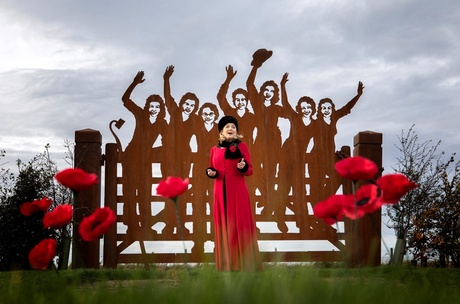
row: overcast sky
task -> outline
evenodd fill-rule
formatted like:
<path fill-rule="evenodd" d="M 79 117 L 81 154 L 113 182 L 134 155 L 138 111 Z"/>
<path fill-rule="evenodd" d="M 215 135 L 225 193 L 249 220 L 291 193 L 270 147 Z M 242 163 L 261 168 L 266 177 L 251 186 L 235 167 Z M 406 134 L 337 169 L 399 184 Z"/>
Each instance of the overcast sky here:
<path fill-rule="evenodd" d="M 225 67 L 231 64 L 238 73 L 231 84 L 233 88 L 245 86 L 253 52 L 260 48 L 272 49 L 273 55 L 258 72 L 256 87 L 270 78 L 278 82 L 286 71 L 290 74 L 287 88 L 292 104 L 306 94 L 317 101 L 329 96 L 339 108 L 355 95 L 359 80 L 365 84 L 364 94 L 351 113 L 338 123 L 337 146 L 352 145 L 354 135 L 361 131 L 369 130 L 384 133 L 384 166 L 387 174 L 396 164 L 398 136 L 413 125 L 421 140 L 442 140 L 441 149 L 449 154 L 460 150 L 459 114 L 460 110 L 460 6 L 457 0 L 387 0 L 383 1 L 335 0 L 286 0 L 182 1 L 160 0 L 154 1 L 86 0 L 34 1 L 0 0 L 0 148 L 6 150 L 8 156 L 0 161 L 5 166 L 14 166 L 14 159 L 20 158 L 24 161 L 43 151 L 46 143 L 50 143 L 53 159 L 63 159 L 64 139 L 73 141 L 75 130 L 90 128 L 101 131 L 104 143 L 115 142 L 107 126 L 112 119 L 124 118 L 127 122 L 120 132 L 124 146 L 130 141 L 133 121 L 131 115 L 122 105 L 121 96 L 139 70 L 144 70 L 146 81 L 135 89 L 132 98 L 142 106 L 147 96 L 154 93 L 163 95 L 163 72 L 168 65 L 175 65 L 175 72 L 171 79 L 172 95 L 179 99 L 186 91 L 196 92 L 202 104 L 207 101 L 215 102 L 218 89 L 225 77 Z"/>

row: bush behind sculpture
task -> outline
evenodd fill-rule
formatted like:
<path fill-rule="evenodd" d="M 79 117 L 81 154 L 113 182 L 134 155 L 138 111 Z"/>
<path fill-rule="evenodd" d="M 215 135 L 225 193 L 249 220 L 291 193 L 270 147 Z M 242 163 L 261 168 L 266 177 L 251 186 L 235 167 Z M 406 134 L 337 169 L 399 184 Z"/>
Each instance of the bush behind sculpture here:
<path fill-rule="evenodd" d="M 49 237 L 55 237 L 58 242 L 58 246 L 57 251 L 60 252 L 60 235 L 56 235 L 55 230 L 47 230 L 43 229 L 43 213 L 34 214 L 28 217 L 23 216 L 19 211 L 21 203 L 31 201 L 46 196 L 54 198 L 54 204 L 60 204 L 65 200 L 70 199 L 70 192 L 54 184 L 53 177 L 57 170 L 57 166 L 49 157 L 48 144 L 44 152 L 36 156 L 28 163 L 24 163 L 18 160 L 18 176 L 10 175 L 7 170 L 3 170 L 1 189 L 0 204 L 0 270 L 5 271 L 19 269 L 30 269 L 28 258 L 28 254 L 31 249 L 44 238 Z"/>

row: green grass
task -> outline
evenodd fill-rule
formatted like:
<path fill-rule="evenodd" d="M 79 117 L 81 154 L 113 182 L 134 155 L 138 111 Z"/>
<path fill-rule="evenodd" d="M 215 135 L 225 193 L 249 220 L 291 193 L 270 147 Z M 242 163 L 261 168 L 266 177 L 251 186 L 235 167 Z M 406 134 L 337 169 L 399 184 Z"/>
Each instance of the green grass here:
<path fill-rule="evenodd" d="M 407 266 L 397 267 L 386 266 L 371 268 L 348 269 L 344 268 L 324 268 L 309 266 L 266 265 L 264 272 L 254 273 L 221 273 L 216 271 L 211 264 L 192 268 L 180 267 L 156 267 L 150 270 L 138 269 L 117 269 L 49 271 L 30 271 L 0 272 L 0 303 L 111 303 L 244 303 L 351 303 L 355 304 L 362 303 L 374 304 L 383 303 L 460 303 L 460 269 L 416 268 Z"/>

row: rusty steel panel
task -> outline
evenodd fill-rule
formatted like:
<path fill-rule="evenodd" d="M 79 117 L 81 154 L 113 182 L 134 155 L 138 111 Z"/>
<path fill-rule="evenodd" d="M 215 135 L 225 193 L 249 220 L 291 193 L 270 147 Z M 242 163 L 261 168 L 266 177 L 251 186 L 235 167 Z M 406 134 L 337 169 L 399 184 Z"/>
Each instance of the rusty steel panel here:
<path fill-rule="evenodd" d="M 123 114 L 135 120 L 134 130 L 130 142 L 122 143 L 113 127 L 114 121 L 109 125 L 116 142 L 119 172 L 117 182 L 122 190 L 110 197 L 116 197 L 123 210 L 118 216 L 119 221 L 127 227 L 126 233 L 117 235 L 118 262 L 129 262 L 123 251 L 135 242 L 139 242 L 142 254 L 149 258 L 137 258 L 132 261 L 153 261 L 172 262 L 177 254 L 165 254 L 152 258 L 157 254 L 145 252 L 145 242 L 156 241 L 182 241 L 181 230 L 185 241 L 194 241 L 193 249 L 181 261 L 200 262 L 209 259 L 209 253 L 204 253 L 204 242 L 213 241 L 212 218 L 213 180 L 204 175 L 209 163 L 209 151 L 218 141 L 217 121 L 224 115 L 232 115 L 239 120 L 239 131 L 250 150 L 254 174 L 246 178 L 257 225 L 261 229 L 266 223 L 276 228 L 277 232 L 267 232 L 262 229 L 258 232 L 259 240 L 327 240 L 340 251 L 346 248 L 341 241 L 344 231 L 339 231 L 313 216 L 312 208 L 315 204 L 342 189 L 346 194 L 351 192 L 351 184 L 337 175 L 334 169 L 335 161 L 350 154 L 350 147 L 345 147 L 340 151 L 335 145 L 338 120 L 349 114 L 361 95 L 363 87 L 359 82 L 356 95 L 349 100 L 342 100 L 336 105 L 329 97 L 316 101 L 305 95 L 294 101 L 289 101 L 288 90 L 289 75 L 285 73 L 275 80 L 259 81 L 256 75 L 273 53 L 262 48 L 254 53 L 251 64 L 251 71 L 246 77 L 246 86 L 229 91 L 231 82 L 238 72 L 230 65 L 222 69 L 222 85 L 216 89 L 216 101 L 202 102 L 196 93 L 188 92 L 178 93 L 174 88 L 174 66 L 167 66 L 163 75 L 164 85 L 162 94 L 154 94 L 146 97 L 145 103 L 140 100 L 132 101 L 132 92 L 145 81 L 143 72 L 138 72 L 122 97 L 122 102 L 127 111 Z M 177 200 L 181 224 L 179 228 L 173 203 L 155 195 L 155 188 L 159 181 L 169 176 L 190 177 L 190 189 Z M 315 252 L 307 253 L 263 254 L 269 261 L 275 256 L 297 261 L 304 259 L 327 261 L 341 257 L 339 253 Z M 291 222 L 295 227 L 294 231 L 289 231 L 287 222 Z M 120 119 L 114 126 L 121 128 L 124 121 Z M 159 208 L 159 212 L 154 214 L 153 210 Z M 354 87 L 350 89 L 352 97 Z"/>

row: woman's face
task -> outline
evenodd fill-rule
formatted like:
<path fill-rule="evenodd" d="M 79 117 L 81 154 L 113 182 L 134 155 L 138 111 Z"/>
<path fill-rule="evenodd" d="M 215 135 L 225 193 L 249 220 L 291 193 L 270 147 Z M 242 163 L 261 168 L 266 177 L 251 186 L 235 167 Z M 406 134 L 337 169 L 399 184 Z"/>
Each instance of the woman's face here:
<path fill-rule="evenodd" d="M 209 124 L 214 122 L 215 120 L 215 115 L 214 111 L 210 110 L 212 109 L 208 107 L 204 107 L 202 111 L 202 118 L 204 122 Z"/>
<path fill-rule="evenodd" d="M 241 94 L 236 94 L 235 98 L 234 103 L 237 109 L 245 109 L 247 105 L 247 101 L 245 95 Z"/>
<path fill-rule="evenodd" d="M 156 116 L 160 113 L 161 109 L 160 107 L 160 103 L 158 102 L 152 101 L 154 102 L 150 102 L 149 107 L 149 112 L 151 117 L 155 117 Z"/>
<path fill-rule="evenodd" d="M 321 105 L 321 112 L 324 118 L 330 118 L 332 113 L 332 104 L 328 102 L 326 102 Z"/>
<path fill-rule="evenodd" d="M 303 116 L 307 118 L 311 116 L 312 112 L 313 112 L 312 105 L 307 102 L 302 102 L 300 105 L 301 112 Z"/>
<path fill-rule="evenodd" d="M 182 106 L 183 112 L 188 115 L 189 115 L 194 111 L 195 107 L 195 100 L 194 100 L 189 99 L 185 101 Z"/>
<path fill-rule="evenodd" d="M 237 138 L 237 130 L 235 124 L 231 123 L 227 123 L 222 130 L 222 133 L 225 138 L 226 139 L 228 140 Z"/>
<path fill-rule="evenodd" d="M 267 85 L 269 86 L 266 86 L 263 93 L 265 100 L 271 100 L 274 96 L 274 94 L 275 90 L 273 86 Z"/>

